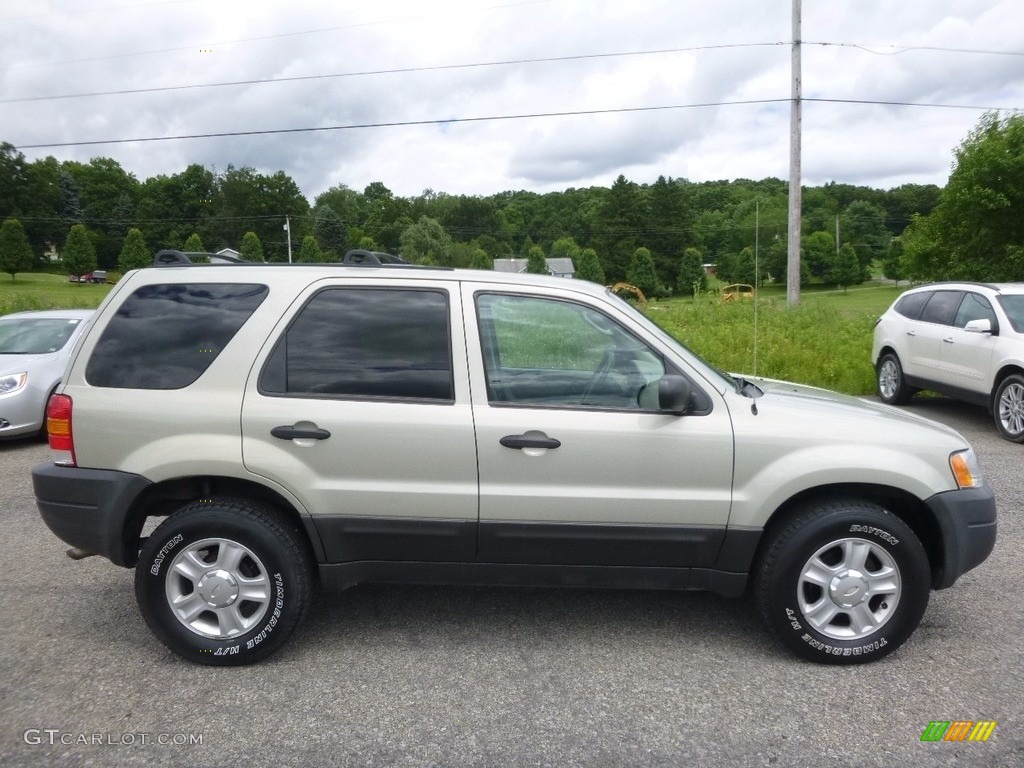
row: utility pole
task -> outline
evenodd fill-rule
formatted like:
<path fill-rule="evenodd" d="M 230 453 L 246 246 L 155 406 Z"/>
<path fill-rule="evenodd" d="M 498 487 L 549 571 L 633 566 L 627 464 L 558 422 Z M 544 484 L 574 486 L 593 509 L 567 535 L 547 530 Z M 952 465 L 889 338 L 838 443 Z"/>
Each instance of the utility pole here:
<path fill-rule="evenodd" d="M 801 132 L 802 114 L 801 91 L 801 0 L 793 0 L 792 13 L 793 40 L 791 53 L 792 87 L 790 153 L 789 204 L 787 264 L 787 302 L 789 306 L 798 306 L 800 301 L 802 197 L 801 174 Z"/>
<path fill-rule="evenodd" d="M 286 223 L 283 228 L 287 233 L 288 261 L 288 263 L 292 263 L 292 246 L 291 241 L 290 218 L 287 214 L 286 217 Z"/>

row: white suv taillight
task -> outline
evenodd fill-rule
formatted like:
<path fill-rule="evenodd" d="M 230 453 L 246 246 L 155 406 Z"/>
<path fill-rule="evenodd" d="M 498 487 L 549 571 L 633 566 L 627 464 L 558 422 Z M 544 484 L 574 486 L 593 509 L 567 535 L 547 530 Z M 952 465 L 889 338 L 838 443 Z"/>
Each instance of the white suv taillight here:
<path fill-rule="evenodd" d="M 51 397 L 48 403 L 46 423 L 50 448 L 55 452 L 53 463 L 64 466 L 76 466 L 72 428 L 72 400 L 69 396 L 57 394 Z"/>

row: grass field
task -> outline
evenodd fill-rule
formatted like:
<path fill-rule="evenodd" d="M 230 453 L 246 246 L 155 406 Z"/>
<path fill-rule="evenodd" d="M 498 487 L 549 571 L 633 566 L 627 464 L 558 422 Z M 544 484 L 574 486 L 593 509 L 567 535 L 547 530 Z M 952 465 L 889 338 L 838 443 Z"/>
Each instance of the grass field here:
<path fill-rule="evenodd" d="M 0 275 L 0 315 L 19 311 L 73 308 L 96 308 L 110 290 L 111 285 L 70 283 L 66 276 L 43 273 L 18 273 L 16 280 L 11 281 L 8 275 Z"/>
<path fill-rule="evenodd" d="M 756 346 L 754 300 L 723 303 L 715 292 L 693 299 L 673 299 L 648 302 L 645 311 L 652 319 L 710 362 L 725 370 L 799 382 L 857 395 L 871 394 L 874 390 L 874 374 L 870 359 L 872 328 L 877 318 L 906 286 L 898 287 L 869 284 L 845 292 L 812 288 L 801 291 L 801 305 L 793 310 L 787 307 L 784 286 L 763 288 L 757 300 Z M 95 308 L 112 286 L 69 283 L 66 277 L 40 273 L 20 273 L 13 282 L 0 276 L 0 315 L 17 311 L 59 308 Z"/>

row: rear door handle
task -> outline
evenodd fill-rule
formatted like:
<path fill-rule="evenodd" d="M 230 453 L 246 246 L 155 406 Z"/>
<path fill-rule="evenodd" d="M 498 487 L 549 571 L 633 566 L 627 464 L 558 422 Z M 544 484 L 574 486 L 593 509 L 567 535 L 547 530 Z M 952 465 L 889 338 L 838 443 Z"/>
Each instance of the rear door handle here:
<path fill-rule="evenodd" d="M 323 440 L 328 438 L 332 435 L 328 430 L 315 427 L 315 426 L 305 428 L 294 426 L 279 426 L 272 428 L 271 433 L 273 437 L 285 440 L 302 439 L 308 439 Z"/>
<path fill-rule="evenodd" d="M 505 447 L 515 449 L 554 449 L 560 447 L 561 444 L 559 440 L 552 438 L 521 435 L 510 435 L 504 437 L 499 440 L 500 444 Z"/>
<path fill-rule="evenodd" d="M 945 337 L 944 339 L 943 337 L 943 342 L 952 344 L 954 341 L 953 337 Z"/>

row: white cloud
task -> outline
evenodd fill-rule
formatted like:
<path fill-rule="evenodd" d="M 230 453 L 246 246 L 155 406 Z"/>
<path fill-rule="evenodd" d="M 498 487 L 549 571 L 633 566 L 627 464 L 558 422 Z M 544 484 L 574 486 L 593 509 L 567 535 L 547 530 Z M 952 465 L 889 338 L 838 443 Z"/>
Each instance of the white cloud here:
<path fill-rule="evenodd" d="M 786 0 L 722 0 L 717 3 L 671 0 L 540 0 L 337 3 L 297 0 L 285 6 L 236 0 L 166 2 L 119 0 L 104 6 L 85 0 L 13 0 L 0 9 L 0 99 L 259 79 L 519 61 L 524 63 L 60 100 L 0 104 L 0 140 L 19 145 L 242 131 L 372 124 L 789 98 L 791 4 Z M 221 169 L 231 164 L 291 174 L 310 199 L 333 184 L 358 188 L 380 180 L 399 195 L 414 195 L 427 188 L 452 193 L 487 194 L 520 187 L 541 191 L 610 183 L 619 174 L 647 183 L 662 175 L 695 179 L 787 177 L 789 110 L 786 102 L 558 117 L 28 150 L 29 158 L 52 154 L 64 160 L 112 156 L 139 178 L 179 172 L 191 162 Z M 1024 56 L 995 53 L 1018 50 L 1023 9 L 1018 0 L 863 0 L 853 3 L 804 3 L 803 84 L 808 98 L 1024 107 Z M 804 106 L 804 183 L 842 182 L 887 187 L 907 182 L 944 184 L 955 147 L 977 121 L 982 111 L 809 102 Z M 692 48 L 676 53 L 526 64 L 529 59 Z"/>

